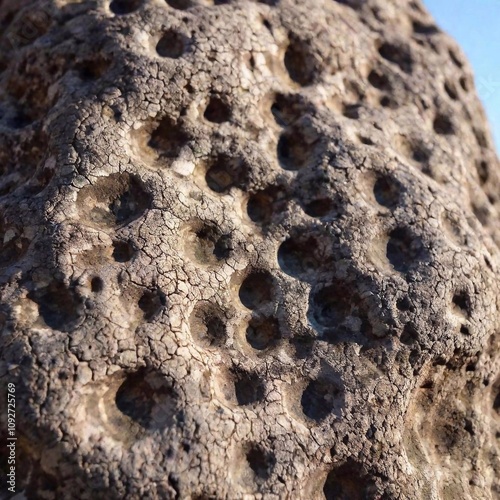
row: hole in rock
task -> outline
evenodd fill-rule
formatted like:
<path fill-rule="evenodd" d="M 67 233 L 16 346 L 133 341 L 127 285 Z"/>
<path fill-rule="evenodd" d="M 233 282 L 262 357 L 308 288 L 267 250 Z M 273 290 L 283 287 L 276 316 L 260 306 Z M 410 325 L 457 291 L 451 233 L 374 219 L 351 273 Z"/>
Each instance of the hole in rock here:
<path fill-rule="evenodd" d="M 413 324 L 407 323 L 404 327 L 403 331 L 401 335 L 400 340 L 403 344 L 407 345 L 411 345 L 415 343 L 418 339 L 418 332 L 414 326 Z"/>
<path fill-rule="evenodd" d="M 438 114 L 435 119 L 433 125 L 434 130 L 437 134 L 442 135 L 450 135 L 454 134 L 454 128 L 453 124 L 451 120 L 448 116 L 442 114 Z"/>
<path fill-rule="evenodd" d="M 268 225 L 274 216 L 286 211 L 286 193 L 278 187 L 271 186 L 250 196 L 247 205 L 247 213 L 250 219 L 257 224 Z"/>
<path fill-rule="evenodd" d="M 331 378 L 323 377 L 310 381 L 303 393 L 301 399 L 301 405 L 304 415 L 309 418 L 318 422 L 323 420 L 333 413 L 340 417 L 340 411 L 343 405 L 343 395 L 338 383 Z"/>
<path fill-rule="evenodd" d="M 413 60 L 410 52 L 409 47 L 405 46 L 401 44 L 396 45 L 396 44 L 386 42 L 381 45 L 379 49 L 379 53 L 382 57 L 390 62 L 395 64 L 400 67 L 400 69 L 406 73 L 411 74 L 413 67 Z"/>
<path fill-rule="evenodd" d="M 240 370 L 232 372 L 235 378 L 234 383 L 235 394 L 238 405 L 245 406 L 262 401 L 264 399 L 265 389 L 263 382 L 257 374 L 247 372 Z"/>
<path fill-rule="evenodd" d="M 371 335 L 372 329 L 365 303 L 354 289 L 353 285 L 338 281 L 332 284 L 310 294 L 310 303 L 308 315 L 312 321 L 324 329 L 322 338 L 328 342 L 333 343 L 352 340 L 355 334 L 360 333 L 366 337 Z"/>
<path fill-rule="evenodd" d="M 201 264 L 215 264 L 219 261 L 227 259 L 230 255 L 232 250 L 231 235 L 222 235 L 217 226 L 209 224 L 204 224 L 199 228 L 191 231 L 186 240 L 186 253 L 195 261 Z"/>
<path fill-rule="evenodd" d="M 372 70 L 369 75 L 368 78 L 369 83 L 375 88 L 385 91 L 391 91 L 392 89 L 389 79 L 386 75 L 382 73 L 377 70 Z"/>
<path fill-rule="evenodd" d="M 218 193 L 226 193 L 230 188 L 235 187 L 244 188 L 246 181 L 247 181 L 248 169 L 243 160 L 225 155 L 220 155 L 208 169 L 205 176 L 205 179 L 209 188 Z"/>
<path fill-rule="evenodd" d="M 104 287 L 104 283 L 103 281 L 99 276 L 98 278 L 97 276 L 92 278 L 91 283 L 91 291 L 95 293 L 103 292 L 102 291 Z"/>
<path fill-rule="evenodd" d="M 254 270 L 245 278 L 239 289 L 239 297 L 242 304 L 249 309 L 255 309 L 268 303 L 273 300 L 274 286 L 274 281 L 271 275 L 268 271 L 260 270 Z"/>
<path fill-rule="evenodd" d="M 439 32 L 439 30 L 436 25 L 424 23 L 420 21 L 416 20 L 414 20 L 412 24 L 414 33 L 419 34 L 426 35 L 430 35 L 435 34 Z"/>
<path fill-rule="evenodd" d="M 278 262 L 283 271 L 291 276 L 299 278 L 303 277 L 311 272 L 318 270 L 322 263 L 325 263 L 325 257 L 320 254 L 319 243 L 315 237 L 291 237 L 280 245 L 278 252 Z"/>
<path fill-rule="evenodd" d="M 162 119 L 157 127 L 152 134 L 148 145 L 159 153 L 160 157 L 172 158 L 176 158 L 179 154 L 182 148 L 189 142 L 190 138 L 188 134 L 168 116 L 167 116 Z"/>
<path fill-rule="evenodd" d="M 391 209 L 396 207 L 400 203 L 401 189 L 399 184 L 393 177 L 382 175 L 376 179 L 373 190 L 375 199 L 380 205 Z"/>
<path fill-rule="evenodd" d="M 298 129 L 284 132 L 280 137 L 277 146 L 277 155 L 279 163 L 283 169 L 293 171 L 299 170 L 313 161 L 315 156 L 314 147 L 316 141 L 312 142 Z"/>
<path fill-rule="evenodd" d="M 303 41 L 293 36 L 292 36 L 284 57 L 284 63 L 289 75 L 292 80 L 302 86 L 306 86 L 311 84 L 314 82 L 316 70 L 315 65 L 315 58 L 310 52 L 308 45 Z"/>
<path fill-rule="evenodd" d="M 271 453 L 265 450 L 258 444 L 252 444 L 246 453 L 246 459 L 250 467 L 255 475 L 255 479 L 259 482 L 267 480 L 271 475 L 276 462 L 274 454 Z"/>
<path fill-rule="evenodd" d="M 192 336 L 204 347 L 220 347 L 224 345 L 227 337 L 226 323 L 227 319 L 222 311 L 217 305 L 206 302 L 202 302 L 195 307 L 190 319 L 190 327 Z"/>
<path fill-rule="evenodd" d="M 395 270 L 402 273 L 407 273 L 411 268 L 417 266 L 422 261 L 427 260 L 428 253 L 420 237 L 416 236 L 409 228 L 395 228 L 389 235 L 389 239 L 387 244 L 386 253 L 388 260 Z"/>
<path fill-rule="evenodd" d="M 171 7 L 180 10 L 186 10 L 191 7 L 193 6 L 193 2 L 190 0 L 166 0 L 166 3 Z"/>
<path fill-rule="evenodd" d="M 173 30 L 167 30 L 162 36 L 158 42 L 156 48 L 158 55 L 162 57 L 169 58 L 177 59 L 183 55 L 186 49 L 187 45 L 187 41 L 186 37 L 179 33 Z"/>
<path fill-rule="evenodd" d="M 128 374 L 126 378 L 117 391 L 115 399 L 116 406 L 119 411 L 147 430 L 161 430 L 174 424 L 178 413 L 177 402 L 177 395 L 174 391 L 171 385 L 161 374 L 154 371 L 149 371 L 142 369 L 134 373 Z"/>
<path fill-rule="evenodd" d="M 84 309 L 83 300 L 77 294 L 73 288 L 69 288 L 61 281 L 53 281 L 49 286 L 29 292 L 28 297 L 38 304 L 39 312 L 45 323 L 48 327 L 59 331 L 66 332 L 71 331 L 78 326 L 82 318 Z"/>
<path fill-rule="evenodd" d="M 274 318 L 270 317 L 259 317 L 251 319 L 246 330 L 246 340 L 251 346 L 253 348 L 257 350 L 264 350 L 271 346 L 276 345 L 280 337 L 280 330 L 278 321 Z"/>
<path fill-rule="evenodd" d="M 154 290 L 148 290 L 144 292 L 140 299 L 138 303 L 139 307 L 143 312 L 143 316 L 145 321 L 149 322 L 153 321 L 160 314 L 162 310 L 166 305 L 167 301 L 166 296 L 160 289 L 156 289 Z"/>
<path fill-rule="evenodd" d="M 96 224 L 109 227 L 126 224 L 138 218 L 151 206 L 152 198 L 138 178 L 127 173 L 120 174 L 116 173 L 104 178 L 100 178 L 92 185 L 86 186 L 79 191 L 77 198 L 77 204 L 84 217 Z"/>
<path fill-rule="evenodd" d="M 365 500 L 377 497 L 377 491 L 374 481 L 366 474 L 361 465 L 352 460 L 350 460 L 334 469 L 328 475 L 323 490 L 325 496 L 325 500 Z"/>
<path fill-rule="evenodd" d="M 231 117 L 231 110 L 228 104 L 221 98 L 216 96 L 211 96 L 208 105 L 204 113 L 205 119 L 211 122 L 219 124 L 225 122 L 229 121 Z"/>
<path fill-rule="evenodd" d="M 113 251 L 112 256 L 116 262 L 124 263 L 129 261 L 133 258 L 136 253 L 136 251 L 132 243 L 128 241 L 121 241 L 117 240 L 113 242 Z"/>
<path fill-rule="evenodd" d="M 8 227 L 2 217 L 0 215 L 0 269 L 9 266 L 18 261 L 24 256 L 28 249 L 29 245 L 29 241 L 25 238 L 21 237 L 16 229 L 12 227 Z"/>
<path fill-rule="evenodd" d="M 110 10 L 115 14 L 119 15 L 128 14 L 133 12 L 137 10 L 142 4 L 143 0 L 113 0 L 110 5 Z"/>
<path fill-rule="evenodd" d="M 452 301 L 455 307 L 466 317 L 470 317 L 471 313 L 471 309 L 470 298 L 466 291 L 460 291 L 455 293 L 453 297 Z"/>

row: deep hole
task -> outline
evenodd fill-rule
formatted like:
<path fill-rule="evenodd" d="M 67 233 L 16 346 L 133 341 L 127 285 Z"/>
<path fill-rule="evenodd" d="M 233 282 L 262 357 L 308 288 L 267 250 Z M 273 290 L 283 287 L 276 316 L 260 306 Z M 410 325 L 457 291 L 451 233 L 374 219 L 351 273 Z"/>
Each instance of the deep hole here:
<path fill-rule="evenodd" d="M 335 411 L 338 416 L 342 405 L 342 394 L 340 388 L 333 380 L 325 378 L 321 378 L 316 380 L 312 380 L 307 386 L 302 395 L 301 400 L 301 405 L 304 415 L 309 418 L 318 422 L 323 420 Z"/>
<path fill-rule="evenodd" d="M 230 120 L 231 116 L 231 110 L 227 103 L 224 102 L 220 97 L 212 96 L 206 109 L 204 115 L 205 119 L 211 122 L 219 124 Z"/>
<path fill-rule="evenodd" d="M 381 205 L 391 209 L 396 207 L 400 202 L 401 190 L 399 185 L 396 180 L 391 177 L 387 176 L 379 176 L 376 181 L 373 189 L 375 200 Z"/>
<path fill-rule="evenodd" d="M 343 213 L 343 208 L 341 203 L 336 201 L 331 198 L 318 198 L 320 199 L 313 200 L 303 204 L 302 207 L 304 211 L 307 215 L 311 217 L 318 218 L 325 217 L 331 215 L 338 216 Z"/>
<path fill-rule="evenodd" d="M 368 78 L 369 83 L 374 87 L 380 90 L 387 91 L 391 91 L 392 87 L 388 78 L 386 75 L 376 70 L 372 70 L 369 75 Z"/>
<path fill-rule="evenodd" d="M 418 34 L 429 35 L 435 34 L 439 32 L 439 29 L 435 26 L 436 25 L 423 23 L 417 20 L 414 20 L 412 24 L 413 24 L 413 29 L 414 33 Z"/>
<path fill-rule="evenodd" d="M 314 159 L 314 150 L 313 152 L 314 143 L 310 145 L 300 130 L 295 130 L 291 132 L 285 132 L 280 136 L 277 147 L 277 154 L 280 165 L 284 170 L 296 171 L 306 166 L 310 161 Z"/>
<path fill-rule="evenodd" d="M 469 317 L 471 312 L 470 299 L 469 294 L 465 291 L 460 291 L 455 293 L 453 297 L 453 303 L 465 316 Z"/>
<path fill-rule="evenodd" d="M 416 143 L 411 145 L 412 150 L 411 152 L 411 156 L 413 160 L 419 163 L 423 164 L 427 163 L 430 159 L 430 153 L 423 144 L 417 141 Z"/>
<path fill-rule="evenodd" d="M 255 309 L 272 301 L 274 292 L 274 281 L 269 272 L 257 270 L 249 274 L 242 283 L 239 290 L 239 297 L 242 304 L 249 309 Z"/>
<path fill-rule="evenodd" d="M 418 339 L 418 332 L 415 327 L 415 326 L 410 323 L 407 323 L 404 327 L 403 331 L 401 335 L 400 340 L 403 344 L 410 345 L 414 344 Z"/>
<path fill-rule="evenodd" d="M 38 304 L 40 313 L 46 325 L 50 328 L 64 332 L 72 331 L 80 321 L 83 315 L 83 300 L 78 296 L 73 288 L 68 288 L 62 281 L 54 281 L 47 287 L 32 291 L 28 295 L 29 298 Z"/>
<path fill-rule="evenodd" d="M 343 108 L 343 116 L 344 116 L 350 119 L 356 120 L 360 118 L 360 111 L 362 107 L 360 104 L 353 104 L 351 105 L 344 105 Z"/>
<path fill-rule="evenodd" d="M 240 371 L 234 373 L 235 379 L 234 384 L 235 390 L 235 394 L 237 401 L 240 406 L 245 406 L 262 401 L 264 398 L 265 392 L 265 388 L 263 383 L 257 374 Z"/>
<path fill-rule="evenodd" d="M 449 54 L 452 61 L 457 67 L 461 69 L 463 68 L 463 64 L 456 52 L 452 49 L 449 49 Z"/>
<path fill-rule="evenodd" d="M 497 394 L 493 402 L 493 410 L 500 414 L 500 391 L 497 391 Z"/>
<path fill-rule="evenodd" d="M 398 310 L 405 312 L 406 311 L 413 311 L 414 309 L 410 300 L 408 297 L 404 297 L 400 299 L 399 298 L 396 304 Z"/>
<path fill-rule="evenodd" d="M 119 15 L 128 14 L 138 10 L 142 3 L 142 0 L 113 0 L 110 5 L 110 10 L 115 14 Z"/>
<path fill-rule="evenodd" d="M 473 130 L 476 140 L 478 144 L 481 148 L 487 148 L 488 146 L 488 142 L 486 134 L 484 130 L 481 130 L 474 127 Z"/>
<path fill-rule="evenodd" d="M 367 1 L 368 0 L 335 0 L 337 3 L 348 6 L 355 10 L 357 10 L 361 8 Z"/>
<path fill-rule="evenodd" d="M 303 278 L 310 272 L 318 270 L 321 264 L 322 257 L 318 256 L 318 242 L 313 236 L 306 238 L 290 238 L 281 244 L 278 251 L 278 262 L 283 271 L 294 277 Z"/>
<path fill-rule="evenodd" d="M 138 180 L 132 177 L 129 184 L 128 189 L 124 191 L 110 203 L 109 207 L 112 214 L 114 214 L 116 224 L 124 224 L 136 219 L 151 205 L 151 196 L 144 189 Z"/>
<path fill-rule="evenodd" d="M 246 454 L 247 461 L 250 467 L 253 471 L 257 480 L 264 481 L 270 477 L 276 461 L 274 455 L 271 453 L 267 452 L 258 445 L 252 445 Z"/>
<path fill-rule="evenodd" d="M 227 192 L 230 188 L 235 187 L 243 188 L 246 184 L 248 173 L 248 169 L 242 160 L 237 158 L 232 158 L 226 155 L 220 155 L 208 169 L 205 176 L 205 179 L 209 188 L 218 193 L 222 193 Z"/>
<path fill-rule="evenodd" d="M 390 233 L 386 253 L 389 261 L 395 270 L 406 274 L 412 267 L 417 266 L 419 262 L 427 259 L 428 255 L 421 239 L 406 228 L 397 228 Z"/>
<path fill-rule="evenodd" d="M 190 327 L 192 335 L 205 346 L 212 347 L 220 347 L 224 345 L 227 337 L 226 320 L 224 313 L 218 306 L 208 303 L 200 303 L 194 310 L 190 320 Z"/>
<path fill-rule="evenodd" d="M 290 125 L 300 116 L 300 111 L 295 108 L 299 107 L 298 96 L 281 94 L 277 94 L 271 107 L 271 111 L 277 124 L 283 127 Z"/>
<path fill-rule="evenodd" d="M 187 133 L 168 116 L 167 116 L 161 120 L 161 121 L 156 129 L 152 134 L 148 145 L 159 152 L 161 157 L 172 158 L 176 158 L 179 154 L 181 149 L 187 144 L 190 139 Z"/>
<path fill-rule="evenodd" d="M 322 338 L 328 342 L 335 343 L 352 340 L 354 334 L 360 333 L 367 337 L 371 336 L 372 330 L 365 303 L 353 288 L 353 285 L 338 281 L 333 284 L 320 289 L 310 294 L 310 303 L 308 315 L 317 324 L 325 329 Z"/>
<path fill-rule="evenodd" d="M 328 475 L 323 490 L 325 496 L 325 500 L 365 500 L 377 497 L 377 492 L 375 484 L 373 480 L 367 476 L 361 465 L 352 460 L 348 460 L 347 462 L 332 470 Z"/>
<path fill-rule="evenodd" d="M 166 0 L 166 3 L 171 7 L 180 10 L 185 10 L 193 6 L 193 4 L 191 0 Z"/>
<path fill-rule="evenodd" d="M 469 330 L 468 326 L 464 325 L 461 325 L 460 332 L 461 333 L 465 335 L 469 335 L 470 334 L 470 330 Z"/>
<path fill-rule="evenodd" d="M 247 206 L 247 214 L 252 221 L 258 224 L 268 225 L 274 216 L 286 210 L 286 193 L 279 188 L 274 186 L 271 186 L 250 196 Z"/>
<path fill-rule="evenodd" d="M 285 53 L 284 63 L 291 79 L 302 86 L 306 86 L 312 84 L 315 76 L 314 57 L 309 53 L 309 49 L 306 43 L 294 37 L 291 37 L 290 43 Z"/>
<path fill-rule="evenodd" d="M 219 229 L 214 225 L 210 225 L 206 224 L 194 233 L 195 238 L 194 241 L 188 241 L 191 247 L 190 250 L 195 260 L 203 264 L 215 263 L 215 261 L 225 260 L 229 257 L 232 250 L 231 237 L 230 235 L 221 235 Z"/>
<path fill-rule="evenodd" d="M 176 59 L 182 56 L 186 50 L 187 42 L 186 38 L 181 34 L 177 32 L 172 30 L 168 30 L 162 36 L 157 44 L 156 49 L 159 56 L 168 58 L 172 58 Z"/>
<path fill-rule="evenodd" d="M 271 346 L 276 344 L 280 337 L 279 322 L 274 318 L 252 318 L 246 330 L 246 340 L 251 346 L 253 348 L 257 350 L 264 350 Z"/>
<path fill-rule="evenodd" d="M 117 241 L 119 240 L 113 242 L 113 251 L 112 255 L 115 261 L 122 263 L 130 261 L 134 256 L 136 252 L 134 247 L 131 242 L 125 241 Z"/>
<path fill-rule="evenodd" d="M 162 310 L 166 305 L 166 295 L 159 289 L 145 291 L 141 297 L 138 303 L 140 309 L 143 311 L 144 315 L 143 316 L 146 321 L 151 322 L 160 314 Z"/>
<path fill-rule="evenodd" d="M 372 146 L 376 145 L 375 144 L 372 140 L 372 139 L 366 136 L 362 135 L 358 135 L 358 137 L 361 143 L 365 145 Z"/>
<path fill-rule="evenodd" d="M 449 97 L 453 100 L 458 100 L 458 93 L 455 87 L 452 83 L 448 82 L 445 82 L 444 88 Z"/>
<path fill-rule="evenodd" d="M 91 291 L 95 293 L 98 293 L 102 291 L 104 287 L 104 285 L 103 280 L 99 277 L 93 277 L 91 281 Z"/>
<path fill-rule="evenodd" d="M 453 124 L 451 120 L 448 116 L 442 114 L 438 114 L 435 119 L 433 125 L 434 130 L 437 134 L 442 135 L 450 135 L 454 134 L 454 128 Z"/>
<path fill-rule="evenodd" d="M 466 77 L 462 76 L 461 78 L 460 76 L 459 83 L 460 85 L 465 92 L 467 92 L 470 90 L 469 83 Z"/>
<path fill-rule="evenodd" d="M 413 67 L 413 61 L 409 48 L 402 45 L 397 45 L 387 42 L 386 42 L 381 45 L 379 49 L 379 53 L 382 57 L 390 62 L 395 64 L 400 67 L 400 69 L 406 73 L 411 74 Z"/>
<path fill-rule="evenodd" d="M 146 371 L 144 368 L 137 372 L 129 374 L 119 388 L 116 394 L 115 401 L 117 407 L 119 411 L 137 423 L 143 428 L 151 430 L 162 429 L 172 425 L 174 422 L 177 409 L 177 396 L 168 381 L 164 379 L 160 373 Z"/>
<path fill-rule="evenodd" d="M 477 161 L 476 163 L 476 167 L 481 185 L 483 185 L 488 181 L 489 177 L 489 166 L 487 162 L 485 161 Z"/>

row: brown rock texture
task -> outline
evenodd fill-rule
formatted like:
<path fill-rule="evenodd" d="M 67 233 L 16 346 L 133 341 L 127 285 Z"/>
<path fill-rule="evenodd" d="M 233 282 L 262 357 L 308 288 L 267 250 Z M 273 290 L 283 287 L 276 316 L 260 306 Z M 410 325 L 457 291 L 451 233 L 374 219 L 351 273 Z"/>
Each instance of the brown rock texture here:
<path fill-rule="evenodd" d="M 500 497 L 499 212 L 499 166 L 468 62 L 454 42 L 436 26 L 420 1 L 394 0 L 112 0 L 0 0 L 0 361 L 2 456 L 5 452 L 7 382 L 16 385 L 17 490 L 29 499 L 444 499 L 494 499 Z"/>

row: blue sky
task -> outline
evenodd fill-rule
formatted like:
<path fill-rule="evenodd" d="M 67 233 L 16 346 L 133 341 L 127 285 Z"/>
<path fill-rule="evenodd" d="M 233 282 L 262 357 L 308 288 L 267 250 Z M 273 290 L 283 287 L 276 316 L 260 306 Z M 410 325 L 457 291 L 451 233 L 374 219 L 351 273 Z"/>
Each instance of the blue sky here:
<path fill-rule="evenodd" d="M 497 146 L 497 151 L 500 151 L 500 0 L 423 0 L 440 26 L 457 40 L 467 55 L 475 71 L 476 87 L 486 109 Z"/>

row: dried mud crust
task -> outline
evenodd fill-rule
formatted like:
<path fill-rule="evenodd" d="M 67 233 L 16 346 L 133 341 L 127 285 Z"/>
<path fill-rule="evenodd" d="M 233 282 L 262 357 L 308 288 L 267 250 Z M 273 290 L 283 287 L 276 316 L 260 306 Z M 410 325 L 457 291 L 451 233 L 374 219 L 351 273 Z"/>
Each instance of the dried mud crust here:
<path fill-rule="evenodd" d="M 498 347 L 499 167 L 469 66 L 456 44 L 440 31 L 419 2 L 370 0 L 250 1 L 185 0 L 37 1 L 1 0 L 0 5 L 0 270 L 1 380 L 17 386 L 18 468 L 18 486 L 28 498 L 124 498 L 491 499 L 499 497 L 500 376 Z"/>

